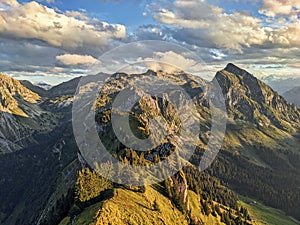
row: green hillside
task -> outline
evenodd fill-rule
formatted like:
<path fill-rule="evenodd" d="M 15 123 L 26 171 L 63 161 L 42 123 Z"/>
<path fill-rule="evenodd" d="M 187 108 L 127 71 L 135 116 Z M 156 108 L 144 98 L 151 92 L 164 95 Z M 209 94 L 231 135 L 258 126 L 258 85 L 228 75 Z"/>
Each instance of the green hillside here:
<path fill-rule="evenodd" d="M 247 208 L 251 214 L 253 219 L 257 224 L 262 224 L 283 225 L 299 225 L 300 223 L 293 219 L 289 217 L 281 211 L 280 210 L 265 206 L 265 205 L 252 199 L 246 197 L 240 196 L 240 201 L 241 205 Z"/>

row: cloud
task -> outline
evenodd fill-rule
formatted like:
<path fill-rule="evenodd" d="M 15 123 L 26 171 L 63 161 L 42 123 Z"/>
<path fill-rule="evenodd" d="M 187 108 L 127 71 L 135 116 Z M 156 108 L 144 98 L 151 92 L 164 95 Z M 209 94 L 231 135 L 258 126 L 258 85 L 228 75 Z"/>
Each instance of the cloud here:
<path fill-rule="evenodd" d="M 274 17 L 280 15 L 292 15 L 299 14 L 300 12 L 300 1 L 298 0 L 263 0 L 263 4 L 261 9 L 259 11 L 260 13 L 270 17 Z"/>
<path fill-rule="evenodd" d="M 7 70 L 7 66 L 2 63 L 6 61 L 10 62 L 10 68 L 14 68 L 18 66 L 24 67 L 24 70 L 26 70 L 26 67 L 31 65 L 40 66 L 51 66 L 56 62 L 55 57 L 56 55 L 63 54 L 64 51 L 48 45 L 42 43 L 42 42 L 35 40 L 24 40 L 10 39 L 0 38 L 0 71 Z"/>
<path fill-rule="evenodd" d="M 153 15 L 156 20 L 163 23 L 170 24 L 187 28 L 206 28 L 210 25 L 209 22 L 213 15 L 217 15 L 222 13 L 222 9 L 209 4 L 201 0 L 189 1 L 180 0 L 176 0 L 172 5 L 167 6 L 171 9 L 156 7 L 155 5 L 156 11 Z"/>
<path fill-rule="evenodd" d="M 285 47 L 295 47 L 299 48 L 300 46 L 300 41 L 299 43 L 300 37 L 300 20 L 296 20 L 298 21 L 294 21 L 287 23 L 283 26 L 270 32 L 269 36 L 269 40 L 273 43 L 280 46 Z"/>
<path fill-rule="evenodd" d="M 242 52 L 243 47 L 249 47 L 253 45 L 261 45 L 267 40 L 268 36 L 264 28 L 260 26 L 261 20 L 241 12 L 237 12 L 230 14 L 226 13 L 223 9 L 209 4 L 202 0 L 187 1 L 185 0 L 175 0 L 174 2 L 167 5 L 167 7 L 163 8 L 157 3 L 153 4 L 152 9 L 154 19 L 161 23 L 174 27 L 174 32 L 173 36 L 183 41 L 187 41 L 191 44 L 195 44 L 199 46 L 207 46 L 228 49 L 233 49 Z"/>
<path fill-rule="evenodd" d="M 99 62 L 98 60 L 93 57 L 89 55 L 85 55 L 69 54 L 63 54 L 65 55 L 60 55 L 56 56 L 56 59 L 60 62 L 65 65 L 78 65 L 82 64 L 85 65 L 89 65 L 94 64 Z"/>
<path fill-rule="evenodd" d="M 102 22 L 96 19 L 83 20 L 82 14 L 77 13 L 76 19 L 74 16 L 75 12 L 69 12 L 65 14 L 56 12 L 55 10 L 42 5 L 36 2 L 29 2 L 21 5 L 16 5 L 0 12 L 0 36 L 8 38 L 27 39 L 32 39 L 40 40 L 50 45 L 64 49 L 71 50 L 89 47 L 89 48 L 96 47 L 101 47 L 107 45 L 108 40 L 112 38 L 126 38 L 126 29 L 123 25 L 115 24 L 109 24 L 105 22 Z"/>
<path fill-rule="evenodd" d="M 145 54 L 146 50 L 140 57 L 134 58 L 129 57 L 127 58 L 121 57 L 111 60 L 110 64 L 103 63 L 99 68 L 103 71 L 110 73 L 118 72 L 133 73 L 142 73 L 150 69 L 154 71 L 162 71 L 170 73 L 174 72 L 183 71 L 196 75 L 200 76 L 206 79 L 210 79 L 215 73 L 209 73 L 210 69 L 203 61 L 194 54 L 188 51 L 186 52 L 181 52 L 175 49 L 173 50 L 175 51 L 169 50 L 164 51 L 162 48 L 162 51 L 151 52 Z M 133 46 L 133 52 L 135 49 Z"/>
<path fill-rule="evenodd" d="M 51 3 L 55 3 L 57 1 L 55 0 L 37 0 L 40 2 L 45 2 L 49 4 Z"/>
<path fill-rule="evenodd" d="M 15 7 L 19 6 L 19 3 L 15 0 L 0 0 L 0 7 L 2 4 L 2 6 L 6 5 L 7 6 L 11 6 Z"/>
<path fill-rule="evenodd" d="M 229 55 L 238 55 L 243 58 L 248 49 L 267 49 L 286 48 L 291 49 L 300 47 L 300 19 L 295 15 L 284 17 L 278 17 L 274 18 L 261 16 L 255 17 L 243 12 L 236 11 L 232 13 L 228 13 L 223 9 L 207 3 L 205 0 L 196 0 L 192 1 L 182 0 L 174 0 L 176 1 L 163 4 L 160 2 L 153 3 L 151 7 L 153 18 L 160 23 L 154 33 L 152 26 L 142 27 L 136 30 L 137 38 L 150 38 L 161 39 L 203 48 L 210 48 L 221 51 L 221 54 L 216 55 L 210 51 L 214 59 L 219 60 Z M 285 14 L 300 12 L 300 0 L 264 0 L 264 8 L 269 10 L 274 9 L 274 15 L 278 13 Z M 281 5 L 288 9 L 278 7 L 275 2 L 280 2 Z M 268 51 L 269 55 L 273 53 Z M 260 52 L 264 55 L 263 51 Z"/>
<path fill-rule="evenodd" d="M 177 70 L 190 71 L 196 72 L 196 70 L 202 67 L 193 59 L 185 57 L 181 54 L 176 53 L 172 51 L 169 51 L 165 52 L 155 52 L 151 58 L 140 58 L 136 61 L 141 62 L 145 62 L 146 65 L 150 68 L 155 71 L 162 70 L 166 72 L 173 72 Z"/>
<path fill-rule="evenodd" d="M 251 71 L 261 77 L 267 74 L 280 74 L 280 76 L 299 76 L 300 36 L 300 21 L 297 16 L 300 2 L 291 0 L 263 0 L 260 11 L 261 15 L 256 17 L 243 12 L 226 10 L 208 3 L 204 0 L 189 0 L 157 1 L 145 9 L 147 16 L 151 15 L 159 23 L 143 25 L 134 30 L 133 34 L 127 35 L 125 26 L 118 24 L 111 24 L 89 17 L 87 12 L 83 10 L 75 11 L 63 11 L 55 10 L 36 2 L 19 3 L 15 0 L 0 0 L 0 71 L 27 79 L 43 80 L 47 78 L 52 82 L 56 79 L 60 81 L 76 76 L 93 73 L 91 69 L 94 65 L 98 72 L 104 70 L 104 66 L 113 72 L 131 63 L 130 55 L 135 51 L 140 57 L 137 63 L 143 67 L 132 66 L 131 70 L 140 69 L 142 73 L 149 67 L 155 70 L 162 69 L 169 72 L 178 68 L 194 74 L 201 74 L 203 70 L 203 64 L 188 55 L 158 46 L 151 49 L 146 49 L 139 47 L 121 52 L 115 63 L 110 59 L 98 63 L 97 59 L 103 52 L 124 43 L 139 40 L 163 40 L 181 45 L 194 52 L 208 64 L 207 74 L 213 76 L 217 70 L 221 69 L 229 62 L 233 62 Z M 239 2 L 244 0 L 234 0 Z M 278 8 L 278 4 L 283 6 Z"/>
<path fill-rule="evenodd" d="M 88 21 L 89 19 L 85 12 L 73 11 L 66 11 L 65 14 L 67 16 L 77 18 L 81 20 L 83 20 Z"/>
<path fill-rule="evenodd" d="M 24 40 L 12 39 L 12 40 L 0 38 L 0 71 L 20 79 L 24 79 L 37 82 L 42 81 L 49 83 L 55 84 L 80 76 L 90 73 L 89 68 L 87 64 L 69 65 L 62 64 L 62 63 L 57 61 L 56 56 L 64 55 L 65 51 L 48 45 L 36 40 Z"/>

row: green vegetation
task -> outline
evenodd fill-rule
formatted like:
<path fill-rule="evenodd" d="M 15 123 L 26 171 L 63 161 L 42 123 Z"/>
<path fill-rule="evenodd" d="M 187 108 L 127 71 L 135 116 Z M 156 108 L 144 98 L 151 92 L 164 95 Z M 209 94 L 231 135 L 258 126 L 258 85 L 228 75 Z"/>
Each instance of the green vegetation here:
<path fill-rule="evenodd" d="M 75 200 L 81 203 L 87 202 L 88 201 L 99 196 L 102 191 L 112 188 L 112 186 L 111 182 L 101 176 L 96 172 L 87 168 L 80 171 L 79 170 L 79 175 L 77 180 L 75 184 Z"/>
<path fill-rule="evenodd" d="M 103 204 L 103 202 L 98 202 L 100 203 L 97 203 L 84 209 L 79 215 L 77 215 L 76 219 L 74 221 L 74 225 L 90 225 L 94 223 L 97 215 L 97 212 L 102 208 Z"/>
<path fill-rule="evenodd" d="M 218 180 L 209 176 L 208 174 L 201 173 L 191 166 L 180 172 L 179 172 L 161 184 L 142 188 L 123 186 L 118 185 L 113 189 L 111 194 L 108 192 L 112 187 L 110 183 L 93 171 L 86 169 L 80 171 L 76 184 L 75 199 L 72 206 L 67 214 L 68 216 L 63 219 L 60 224 L 70 224 L 70 220 L 75 224 L 81 225 L 136 224 L 193 224 L 224 224 L 235 225 L 252 224 L 251 219 L 246 208 L 240 207 L 237 202 L 237 197 L 229 190 L 220 184 Z M 196 180 L 192 188 L 194 191 L 188 189 L 188 183 L 192 184 L 194 176 L 202 180 L 199 184 L 195 186 Z"/>
<path fill-rule="evenodd" d="M 165 225 L 187 224 L 185 217 L 177 208 L 173 206 L 171 201 L 166 197 L 162 195 L 155 190 L 149 187 L 150 188 L 146 188 L 146 192 L 142 194 L 142 193 L 132 191 L 124 189 L 115 189 L 115 196 L 111 199 L 105 202 L 101 210 L 99 210 L 98 215 L 96 219 L 95 224 L 101 224 L 105 225 L 112 224 L 132 224 L 136 225 L 143 224 L 147 225 L 154 224 L 167 224 Z M 154 201 L 159 206 L 154 209 Z"/>
<path fill-rule="evenodd" d="M 70 222 L 70 217 L 66 217 L 58 224 L 61 225 L 69 225 L 71 221 Z"/>
<path fill-rule="evenodd" d="M 262 224 L 283 225 L 299 225 L 300 223 L 298 223 L 286 215 L 281 211 L 280 210 L 265 206 L 265 205 L 258 201 L 253 200 L 253 199 L 241 196 L 239 196 L 240 202 L 241 205 L 247 208 L 252 216 L 253 220 L 258 224 Z"/>

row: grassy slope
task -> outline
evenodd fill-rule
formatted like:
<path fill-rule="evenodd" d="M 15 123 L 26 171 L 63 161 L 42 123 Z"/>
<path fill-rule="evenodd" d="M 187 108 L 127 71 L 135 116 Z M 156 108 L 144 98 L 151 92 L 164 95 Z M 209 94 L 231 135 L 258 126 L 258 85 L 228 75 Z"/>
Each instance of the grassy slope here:
<path fill-rule="evenodd" d="M 266 225 L 264 224 L 273 225 L 299 225 L 299 223 L 297 223 L 287 216 L 281 211 L 280 210 L 269 207 L 266 206 L 259 202 L 254 203 L 253 204 L 254 200 L 249 198 L 240 196 L 240 204 L 248 209 L 251 216 L 256 222 L 256 224 L 261 225 Z"/>
<path fill-rule="evenodd" d="M 171 201 L 167 198 L 155 190 L 151 188 L 147 188 L 147 190 L 144 194 L 122 189 L 115 189 L 115 196 L 111 199 L 105 202 L 104 203 L 102 210 L 98 212 L 97 224 L 130 224 L 134 225 L 143 224 L 167 224 L 171 225 L 180 224 L 187 224 L 184 217 L 180 211 L 172 205 Z M 154 208 L 154 201 L 156 200 L 158 206 L 158 210 Z"/>
<path fill-rule="evenodd" d="M 147 187 L 145 193 L 141 193 L 119 188 L 115 190 L 114 198 L 98 203 L 87 208 L 79 215 L 76 218 L 74 225 L 101 225 L 116 224 L 120 225 L 124 224 L 139 225 L 161 224 L 168 225 L 188 225 L 185 215 L 176 208 L 169 199 L 157 190 L 151 187 Z M 220 217 L 216 218 L 211 215 L 207 217 L 201 213 L 199 197 L 194 192 L 189 191 L 188 196 L 190 209 L 191 208 L 193 217 L 199 218 L 207 224 L 223 225 L 220 221 Z M 69 218 L 65 218 L 59 225 L 68 225 L 70 220 Z M 156 207 L 153 205 L 156 200 Z"/>
<path fill-rule="evenodd" d="M 125 224 L 138 225 L 162 224 L 169 225 L 186 225 L 188 224 L 184 215 L 172 204 L 170 200 L 157 190 L 151 187 L 147 187 L 145 193 L 141 193 L 119 188 L 115 190 L 115 194 L 113 198 L 93 205 L 85 209 L 81 214 L 77 216 L 74 225 L 101 225 L 116 224 L 121 225 Z M 249 204 L 255 200 L 241 196 L 240 197 L 240 205 L 248 209 L 252 219 L 253 224 L 258 225 L 299 225 L 281 211 L 270 207 L 268 207 L 259 202 L 253 204 Z M 211 215 L 207 216 L 202 213 L 200 207 L 200 198 L 193 191 L 189 191 L 188 196 L 189 206 L 193 217 L 201 219 L 205 224 L 224 225 L 220 220 L 220 216 L 215 217 Z M 70 218 L 68 217 L 61 221 L 60 225 L 70 225 Z M 157 207 L 154 207 L 155 200 L 157 203 Z"/>
<path fill-rule="evenodd" d="M 280 162 L 290 165 L 289 160 L 286 155 L 287 151 L 292 154 L 300 155 L 299 148 L 299 134 L 295 133 L 289 133 L 285 131 L 277 129 L 276 127 L 266 127 L 258 129 L 254 126 L 253 126 L 241 121 L 235 121 L 229 120 L 227 126 L 226 134 L 223 145 L 223 148 L 232 152 L 237 155 L 241 155 L 245 157 L 251 163 L 259 167 L 272 169 L 275 165 L 270 162 L 262 155 L 258 154 L 259 149 L 263 148 L 270 152 L 270 156 L 276 157 L 282 161 Z M 287 170 L 291 170 L 288 167 Z"/>

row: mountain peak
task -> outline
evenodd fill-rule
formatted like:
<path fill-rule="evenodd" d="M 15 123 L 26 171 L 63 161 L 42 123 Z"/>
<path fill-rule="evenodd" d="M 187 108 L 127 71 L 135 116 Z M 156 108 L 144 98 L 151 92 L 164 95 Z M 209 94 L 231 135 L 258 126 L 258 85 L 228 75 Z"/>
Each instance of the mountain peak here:
<path fill-rule="evenodd" d="M 228 72 L 233 74 L 245 76 L 249 76 L 253 77 L 254 76 L 245 70 L 231 63 L 228 63 L 224 70 Z"/>
<path fill-rule="evenodd" d="M 39 95 L 33 92 L 26 87 L 22 85 L 20 81 L 16 80 L 5 74 L 1 73 L 0 74 L 0 111 L 25 117 L 27 117 L 27 115 L 20 106 L 20 102 L 23 101 L 31 103 L 35 103 L 40 99 Z"/>
<path fill-rule="evenodd" d="M 232 63 L 228 63 L 225 68 L 225 70 L 230 69 L 228 70 L 232 69 L 236 69 L 243 70 L 241 68 Z"/>
<path fill-rule="evenodd" d="M 273 125 L 280 129 L 290 129 L 296 121 L 299 122 L 300 114 L 295 108 L 290 105 L 270 87 L 245 70 L 242 69 L 231 63 L 229 63 L 226 68 L 218 72 L 215 78 L 216 78 L 221 87 L 226 98 L 226 105 L 229 113 L 234 119 L 238 119 L 250 121 L 257 125 L 261 124 L 265 126 Z"/>

